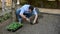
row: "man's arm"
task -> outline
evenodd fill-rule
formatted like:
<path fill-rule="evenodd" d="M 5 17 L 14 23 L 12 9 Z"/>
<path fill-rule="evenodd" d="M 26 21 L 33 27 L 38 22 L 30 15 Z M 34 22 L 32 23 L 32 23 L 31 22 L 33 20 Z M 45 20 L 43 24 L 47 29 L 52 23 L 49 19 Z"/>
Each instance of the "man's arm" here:
<path fill-rule="evenodd" d="M 36 9 L 34 9 L 34 13 L 35 17 L 33 23 L 36 23 L 38 16 Z"/>
<path fill-rule="evenodd" d="M 38 16 L 39 15 L 35 15 L 35 17 L 33 23 L 36 23 Z"/>
<path fill-rule="evenodd" d="M 20 14 L 19 14 L 22 18 L 28 20 L 26 21 L 30 21 L 24 14 L 23 16 L 24 10 L 21 10 Z"/>
<path fill-rule="evenodd" d="M 21 17 L 29 22 L 31 21 L 25 16 L 26 15 L 21 14 L 20 15 Z"/>

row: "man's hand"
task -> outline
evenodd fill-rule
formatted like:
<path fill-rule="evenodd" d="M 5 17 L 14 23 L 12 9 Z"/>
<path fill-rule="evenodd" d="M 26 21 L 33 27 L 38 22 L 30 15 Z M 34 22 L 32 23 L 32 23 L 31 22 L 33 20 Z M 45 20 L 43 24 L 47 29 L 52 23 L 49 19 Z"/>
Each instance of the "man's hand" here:
<path fill-rule="evenodd" d="M 35 21 L 34 19 L 33 24 L 37 22 Z"/>
<path fill-rule="evenodd" d="M 30 19 L 26 18 L 27 21 L 30 22 Z"/>

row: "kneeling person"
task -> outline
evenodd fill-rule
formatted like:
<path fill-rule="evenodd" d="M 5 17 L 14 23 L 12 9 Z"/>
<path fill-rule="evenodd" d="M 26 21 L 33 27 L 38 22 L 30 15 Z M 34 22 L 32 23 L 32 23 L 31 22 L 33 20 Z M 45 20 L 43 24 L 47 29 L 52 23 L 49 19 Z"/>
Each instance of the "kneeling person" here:
<path fill-rule="evenodd" d="M 23 17 L 26 21 L 30 22 L 30 19 L 29 18 L 33 15 L 35 15 L 35 17 L 32 23 L 33 24 L 35 24 L 37 20 L 38 16 L 36 9 L 32 6 L 27 4 L 25 4 L 25 5 L 18 9 L 17 8 L 16 15 L 17 17 L 20 23 L 21 23 Z"/>

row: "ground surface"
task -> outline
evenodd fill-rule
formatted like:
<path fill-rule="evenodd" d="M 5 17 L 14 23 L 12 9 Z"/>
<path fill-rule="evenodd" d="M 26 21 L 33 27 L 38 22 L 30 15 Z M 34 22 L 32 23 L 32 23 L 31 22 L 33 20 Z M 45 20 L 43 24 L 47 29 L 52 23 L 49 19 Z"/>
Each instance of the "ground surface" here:
<path fill-rule="evenodd" d="M 44 17 L 39 18 L 39 23 L 34 25 L 30 25 L 29 23 L 24 23 L 24 26 L 20 29 L 15 32 L 10 32 L 5 29 L 6 26 L 10 24 L 5 25 L 7 24 L 2 25 L 4 26 L 0 26 L 0 34 L 60 34 L 57 32 L 60 32 L 59 30 L 60 28 L 59 24 L 60 26 L 60 16 L 56 15 L 43 14 L 41 15 Z"/>

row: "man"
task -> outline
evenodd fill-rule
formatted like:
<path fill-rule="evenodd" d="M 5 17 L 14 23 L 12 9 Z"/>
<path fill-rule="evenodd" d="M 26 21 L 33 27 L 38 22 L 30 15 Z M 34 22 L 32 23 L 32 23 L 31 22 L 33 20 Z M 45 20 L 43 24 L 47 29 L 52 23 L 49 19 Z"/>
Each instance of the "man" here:
<path fill-rule="evenodd" d="M 23 17 L 26 21 L 31 22 L 29 18 L 33 15 L 35 15 L 35 17 L 32 23 L 30 24 L 35 24 L 37 20 L 38 16 L 36 9 L 32 6 L 27 4 L 25 4 L 25 5 L 18 9 L 17 8 L 16 15 L 17 17 L 20 23 L 21 23 Z"/>

